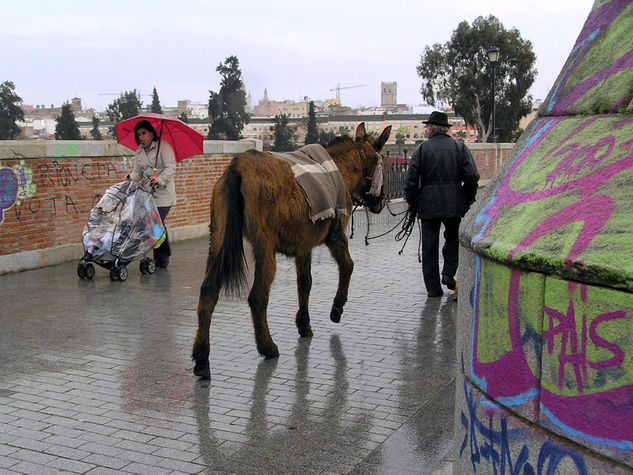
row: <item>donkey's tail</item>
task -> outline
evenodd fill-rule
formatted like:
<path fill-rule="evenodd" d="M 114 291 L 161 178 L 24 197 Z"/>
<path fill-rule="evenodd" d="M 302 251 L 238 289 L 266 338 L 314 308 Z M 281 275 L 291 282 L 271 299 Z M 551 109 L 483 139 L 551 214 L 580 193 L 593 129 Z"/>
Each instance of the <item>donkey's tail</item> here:
<path fill-rule="evenodd" d="M 223 205 L 215 210 L 221 213 L 226 213 L 224 218 L 216 221 L 225 223 L 223 238 L 219 247 L 214 255 L 209 255 L 208 267 L 207 271 L 210 275 L 215 276 L 216 282 L 220 288 L 225 288 L 229 293 L 238 295 L 246 281 L 246 262 L 243 243 L 244 219 L 244 200 L 241 190 L 242 178 L 232 163 L 229 167 L 224 189 L 220 191 L 224 196 Z"/>

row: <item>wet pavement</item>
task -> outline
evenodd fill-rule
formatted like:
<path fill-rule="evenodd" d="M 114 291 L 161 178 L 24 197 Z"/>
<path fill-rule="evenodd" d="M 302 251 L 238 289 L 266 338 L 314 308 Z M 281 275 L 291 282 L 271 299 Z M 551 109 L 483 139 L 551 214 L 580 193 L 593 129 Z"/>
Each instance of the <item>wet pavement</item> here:
<path fill-rule="evenodd" d="M 170 266 L 150 276 L 140 274 L 137 261 L 130 263 L 127 281 L 111 281 L 106 269 L 97 267 L 93 281 L 79 280 L 75 262 L 0 277 L 0 473 L 233 473 L 264 474 L 273 473 L 338 474 L 451 473 L 455 364 L 455 304 L 449 291 L 441 298 L 427 299 L 417 258 L 418 230 L 414 231 L 401 256 L 402 241 L 394 241 L 394 232 L 365 245 L 366 221 L 363 212 L 357 212 L 350 251 L 355 264 L 348 300 L 340 325 L 328 320 L 338 271 L 325 246 L 315 249 L 313 256 L 313 284 L 310 302 L 312 339 L 299 338 L 294 322 L 297 305 L 294 261 L 280 255 L 268 310 L 271 333 L 280 350 L 279 360 L 265 361 L 256 352 L 247 299 L 221 297 L 211 324 L 211 381 L 203 382 L 192 376 L 190 354 L 197 324 L 196 309 L 206 256 L 206 238 L 176 242 Z M 399 221 L 386 211 L 372 218 L 371 236 L 387 231 Z"/>

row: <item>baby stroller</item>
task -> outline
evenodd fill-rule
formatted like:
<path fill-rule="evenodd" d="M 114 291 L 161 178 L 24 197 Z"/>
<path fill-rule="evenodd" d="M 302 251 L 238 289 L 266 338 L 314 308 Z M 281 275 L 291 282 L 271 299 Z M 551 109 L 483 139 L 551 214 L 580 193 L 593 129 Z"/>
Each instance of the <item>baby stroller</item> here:
<path fill-rule="evenodd" d="M 79 262 L 77 268 L 77 275 L 83 279 L 93 279 L 95 272 L 94 263 L 110 271 L 110 279 L 125 281 L 128 275 L 126 266 L 138 256 L 143 255 L 139 266 L 142 274 L 153 274 L 156 266 L 153 259 L 145 256 L 151 249 L 160 246 L 166 236 L 164 226 L 159 216 L 152 194 L 131 181 L 124 181 L 111 186 L 92 210 L 83 231 L 83 245 L 85 253 Z"/>

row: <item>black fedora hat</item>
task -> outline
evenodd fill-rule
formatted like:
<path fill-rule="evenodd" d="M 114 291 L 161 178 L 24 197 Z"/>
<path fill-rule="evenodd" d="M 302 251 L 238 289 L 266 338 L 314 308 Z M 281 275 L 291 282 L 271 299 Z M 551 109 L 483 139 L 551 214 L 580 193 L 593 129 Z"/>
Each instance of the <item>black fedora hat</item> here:
<path fill-rule="evenodd" d="M 453 124 L 448 122 L 447 114 L 439 111 L 433 111 L 429 116 L 428 120 L 422 122 L 425 124 L 430 124 L 447 127 L 452 127 Z"/>

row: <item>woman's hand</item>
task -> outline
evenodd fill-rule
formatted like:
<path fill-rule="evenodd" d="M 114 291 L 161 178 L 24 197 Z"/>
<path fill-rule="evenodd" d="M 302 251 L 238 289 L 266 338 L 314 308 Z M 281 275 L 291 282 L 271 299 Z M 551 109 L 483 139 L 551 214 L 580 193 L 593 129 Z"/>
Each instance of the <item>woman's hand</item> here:
<path fill-rule="evenodd" d="M 149 181 L 151 186 L 153 186 L 158 185 L 159 181 L 157 176 L 155 175 L 153 175 L 149 177 Z"/>

